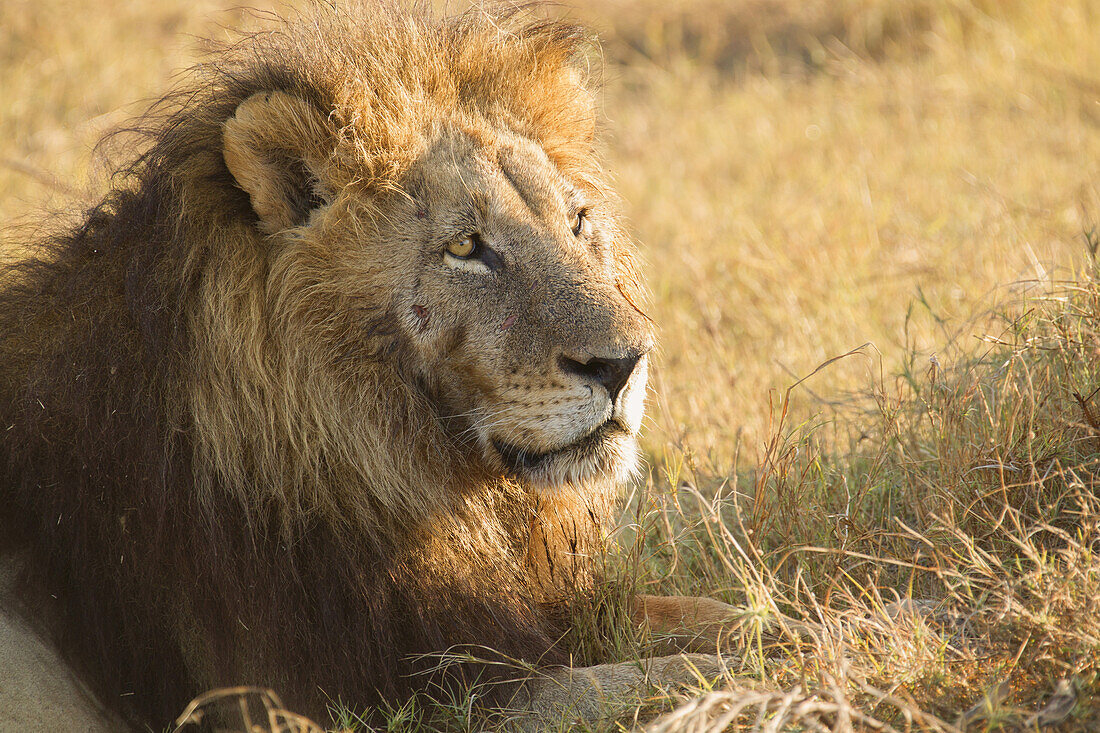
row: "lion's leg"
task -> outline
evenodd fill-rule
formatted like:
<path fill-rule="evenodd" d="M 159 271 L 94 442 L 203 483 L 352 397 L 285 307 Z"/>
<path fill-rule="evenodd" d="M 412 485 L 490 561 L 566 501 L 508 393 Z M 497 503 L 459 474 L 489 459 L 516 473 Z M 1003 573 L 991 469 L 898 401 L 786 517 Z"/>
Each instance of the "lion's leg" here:
<path fill-rule="evenodd" d="M 734 637 L 734 633 L 742 624 L 744 612 L 733 606 L 707 597 L 679 596 L 657 596 L 640 594 L 633 597 L 630 611 L 632 620 L 637 626 L 648 629 L 659 638 L 662 653 L 685 652 L 721 653 L 729 657 L 729 643 Z M 821 626 L 810 622 L 777 616 L 770 618 L 761 630 L 773 639 L 817 638 L 826 632 Z"/>
<path fill-rule="evenodd" d="M 542 672 L 526 681 L 509 706 L 515 714 L 510 727 L 517 731 L 537 731 L 565 729 L 574 724 L 611 719 L 637 706 L 649 693 L 653 686 L 711 685 L 725 670 L 721 658 L 708 654 L 679 654 L 625 662 L 578 668 L 564 668 Z"/>
<path fill-rule="evenodd" d="M 662 638 L 670 650 L 701 652 L 715 652 L 731 627 L 737 622 L 738 610 L 728 604 L 707 597 L 677 596 L 657 596 L 640 594 L 633 597 L 631 609 L 631 619 L 637 626 L 647 628 L 652 633 Z"/>

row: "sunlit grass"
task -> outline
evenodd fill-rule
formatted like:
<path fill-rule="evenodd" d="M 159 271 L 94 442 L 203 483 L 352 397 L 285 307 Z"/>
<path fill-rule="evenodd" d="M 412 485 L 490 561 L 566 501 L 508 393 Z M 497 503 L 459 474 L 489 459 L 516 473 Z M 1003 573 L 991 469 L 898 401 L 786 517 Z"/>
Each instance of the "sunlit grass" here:
<path fill-rule="evenodd" d="M 1054 696 L 1059 684 L 1078 692 L 1069 728 L 1089 730 L 1100 722 L 1087 701 L 1100 680 L 1100 627 L 1096 626 L 1100 568 L 1095 552 L 1100 524 L 1098 434 L 1074 394 L 1094 411 L 1082 385 L 1100 385 L 1097 363 L 1100 289 L 1088 279 L 1038 295 L 1015 309 L 994 342 L 950 369 L 931 370 L 910 382 L 876 383 L 867 414 L 849 422 L 859 433 L 846 450 L 814 438 L 814 429 L 781 425 L 757 467 L 721 478 L 687 474 L 648 489 L 665 497 L 650 504 L 641 553 L 650 591 L 697 592 L 702 585 L 777 628 L 761 652 L 761 633 L 751 622 L 732 646 L 744 655 L 746 672 L 781 689 L 810 682 L 835 699 L 837 684 L 853 707 L 899 727 L 907 715 L 931 715 L 946 724 L 1022 726 Z M 970 709 L 996 690 L 991 710 Z M 896 702 L 867 707 L 888 690 Z M 922 726 L 940 726 L 930 717 Z"/>

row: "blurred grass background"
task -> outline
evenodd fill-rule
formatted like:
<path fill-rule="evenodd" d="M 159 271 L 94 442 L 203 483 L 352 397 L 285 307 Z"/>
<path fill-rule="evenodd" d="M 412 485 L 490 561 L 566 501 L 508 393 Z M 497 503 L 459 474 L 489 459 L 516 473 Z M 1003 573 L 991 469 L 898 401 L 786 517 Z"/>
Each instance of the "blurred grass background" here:
<path fill-rule="evenodd" d="M 760 651 L 740 670 L 768 683 L 904 726 L 1023 729 L 1064 680 L 1076 691 L 1062 728 L 1095 730 L 1100 650 L 1100 563 L 1095 559 L 1096 427 L 1087 408 L 1097 376 L 1100 308 L 1094 276 L 1100 206 L 1100 0 L 601 0 L 561 9 L 591 25 L 601 36 L 607 154 L 647 265 L 661 341 L 645 445 L 650 475 L 635 489 L 621 540 L 637 583 L 650 590 L 714 594 L 746 610 L 746 633 Z M 106 185 L 92 148 L 101 135 L 138 113 L 202 52 L 201 38 L 225 39 L 251 16 L 228 1 L 124 0 L 2 0 L 0 9 L 0 222 L 26 221 L 102 192 Z M 937 612 L 906 621 L 886 607 L 908 599 L 935 604 Z M 729 699 L 706 698 L 701 689 L 693 720 L 709 720 Z M 789 618 L 817 625 L 812 639 L 773 630 Z M 948 629 L 943 619 L 965 618 L 966 632 Z M 860 346 L 857 354 L 815 368 Z"/>

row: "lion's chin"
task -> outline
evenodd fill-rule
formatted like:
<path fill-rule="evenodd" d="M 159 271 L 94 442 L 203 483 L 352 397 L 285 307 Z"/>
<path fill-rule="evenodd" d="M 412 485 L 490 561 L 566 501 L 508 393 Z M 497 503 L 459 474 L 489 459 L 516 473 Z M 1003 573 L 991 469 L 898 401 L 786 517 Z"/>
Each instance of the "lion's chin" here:
<path fill-rule="evenodd" d="M 541 452 L 523 448 L 494 439 L 492 445 L 496 455 L 508 474 L 535 488 L 552 489 L 568 485 L 575 486 L 596 480 L 624 482 L 636 468 L 638 460 L 637 442 L 634 433 L 612 417 L 583 438 L 563 447 Z"/>

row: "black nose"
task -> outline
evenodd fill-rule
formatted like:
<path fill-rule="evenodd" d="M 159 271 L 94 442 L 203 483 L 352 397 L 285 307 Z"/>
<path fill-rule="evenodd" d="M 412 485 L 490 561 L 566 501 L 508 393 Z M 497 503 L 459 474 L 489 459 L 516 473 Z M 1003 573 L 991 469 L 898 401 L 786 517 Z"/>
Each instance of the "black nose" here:
<path fill-rule="evenodd" d="M 561 356 L 559 362 L 563 371 L 570 374 L 575 374 L 585 379 L 594 381 L 606 389 L 612 401 L 616 400 L 618 395 L 629 379 L 642 356 L 640 352 L 621 358 L 608 358 L 594 357 L 585 362 L 579 361 L 566 356 Z"/>

